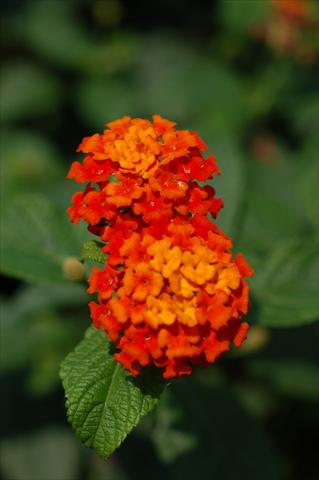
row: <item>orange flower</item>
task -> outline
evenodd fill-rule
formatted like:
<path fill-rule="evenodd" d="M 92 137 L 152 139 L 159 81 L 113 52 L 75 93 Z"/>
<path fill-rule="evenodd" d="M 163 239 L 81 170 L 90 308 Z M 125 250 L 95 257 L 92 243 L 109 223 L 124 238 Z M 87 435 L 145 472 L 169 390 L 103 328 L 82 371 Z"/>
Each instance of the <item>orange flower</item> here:
<path fill-rule="evenodd" d="M 277 10 L 288 18 L 292 20 L 301 21 L 301 22 L 305 20 L 309 14 L 308 10 L 309 4 L 309 0 L 273 0 L 274 5 Z"/>
<path fill-rule="evenodd" d="M 253 33 L 257 38 L 267 42 L 270 46 L 280 54 L 293 56 L 296 60 L 305 63 L 314 63 L 318 55 L 315 47 L 318 24 L 318 15 L 315 6 L 315 0 L 273 0 L 270 3 L 270 10 L 268 19 L 254 28 Z"/>
<path fill-rule="evenodd" d="M 118 163 L 122 172 L 137 173 L 146 179 L 149 174 L 149 170 L 156 166 L 158 153 L 160 153 L 160 147 L 157 141 L 157 135 L 150 122 L 140 119 L 134 119 L 129 122 L 125 119 L 125 130 L 123 127 L 119 129 L 119 125 L 109 124 L 109 127 L 119 133 L 118 138 L 114 141 L 106 142 L 104 148 L 106 155 L 114 162 Z"/>
<path fill-rule="evenodd" d="M 84 191 L 75 194 L 69 212 L 71 221 L 76 223 L 83 219 L 88 223 L 88 229 L 103 241 L 102 251 L 108 255 L 103 271 L 94 266 L 89 281 L 88 293 L 98 293 L 98 303 L 90 302 L 91 317 L 96 328 L 103 328 L 118 350 L 114 357 L 135 377 L 146 364 L 163 369 L 163 377 L 168 378 L 190 374 L 194 365 L 206 365 L 213 362 L 233 344 L 239 347 L 246 335 L 249 324 L 241 322 L 249 307 L 249 290 L 244 278 L 253 275 L 252 269 L 240 253 L 233 261 L 231 253 L 232 241 L 207 216 L 216 217 L 223 204 L 222 199 L 216 199 L 213 187 L 199 185 L 196 180 L 203 181 L 220 172 L 213 156 L 204 159 L 202 152 L 208 148 L 195 132 L 176 129 L 174 123 L 155 115 L 151 121 L 126 117 L 108 124 L 104 133 L 85 138 L 79 146 L 79 151 L 87 154 L 82 163 L 74 161 L 67 176 L 81 183 L 89 182 Z"/>
<path fill-rule="evenodd" d="M 136 301 L 143 301 L 150 295 L 158 296 L 163 286 L 163 279 L 161 275 L 151 269 L 148 263 L 139 263 L 133 268 L 127 268 L 124 275 L 122 288 L 117 292 L 120 297 L 123 295 L 132 295 L 132 299 Z"/>
<path fill-rule="evenodd" d="M 104 218 L 109 220 L 115 216 L 115 212 L 111 204 L 107 200 L 107 195 L 103 192 L 97 191 L 92 188 L 88 187 L 84 193 L 76 193 L 72 199 L 73 206 L 68 209 L 68 211 L 70 218 L 74 223 L 78 223 L 82 219 L 83 219 L 92 225 L 96 225 Z"/>
<path fill-rule="evenodd" d="M 130 206 L 134 199 L 135 200 L 142 196 L 143 190 L 140 186 L 138 186 L 134 180 L 129 178 L 122 178 L 120 183 L 108 183 L 103 190 L 106 193 L 108 202 L 111 205 L 118 208 Z"/>
<path fill-rule="evenodd" d="M 137 256 L 131 257 L 132 249 L 141 239 L 137 232 L 125 240 L 120 250 L 122 256 L 121 263 L 122 267 L 118 288 L 114 288 L 113 297 L 102 300 L 122 327 L 115 343 L 120 352 L 114 357 L 135 376 L 143 365 L 152 364 L 164 368 L 164 377 L 169 378 L 191 372 L 191 364 L 211 363 L 223 352 L 229 349 L 232 341 L 238 347 L 244 339 L 248 328 L 240 326 L 240 320 L 247 311 L 248 301 L 248 288 L 241 273 L 251 275 L 252 272 L 241 255 L 233 262 L 228 247 L 231 243 L 222 237 L 217 241 L 218 234 L 214 233 L 214 244 L 217 248 L 213 251 L 204 239 L 192 234 L 190 246 L 186 249 L 181 247 L 185 241 L 179 243 L 176 237 L 166 236 L 160 240 L 147 236 L 147 240 Z M 93 312 L 92 317 L 97 325 L 99 321 Z M 132 325 L 138 326 L 139 331 L 131 330 Z M 190 232 L 189 228 L 185 227 L 185 232 Z"/>
<path fill-rule="evenodd" d="M 162 135 L 163 142 L 161 146 L 161 157 L 163 157 L 163 164 L 166 164 L 175 159 L 175 158 L 188 156 L 192 148 L 207 149 L 207 147 L 201 139 L 193 132 L 186 130 L 182 130 L 178 131 L 176 130 L 170 129 Z"/>
<path fill-rule="evenodd" d="M 149 183 L 153 191 L 158 193 L 160 192 L 161 196 L 167 199 L 175 200 L 184 197 L 188 187 L 187 183 L 183 181 L 178 179 L 173 173 L 166 171 L 162 169 L 158 169 L 156 173 L 149 179 Z"/>
<path fill-rule="evenodd" d="M 133 206 L 133 210 L 134 214 L 138 215 L 142 215 L 143 220 L 148 224 L 154 222 L 162 221 L 164 217 L 165 218 L 172 218 L 172 207 L 170 202 L 168 202 L 166 198 L 162 198 L 159 194 L 154 194 L 147 184 L 144 190 L 144 194 L 139 202 L 135 202 Z"/>
<path fill-rule="evenodd" d="M 107 181 L 110 176 L 113 172 L 113 167 L 111 162 L 107 160 L 100 161 L 94 160 L 94 156 L 87 156 L 84 160 L 82 165 L 80 162 L 73 162 L 69 171 L 67 178 L 76 180 L 77 182 L 82 183 L 88 181 L 96 183 L 103 182 Z"/>
<path fill-rule="evenodd" d="M 103 272 L 96 267 L 93 267 L 89 281 L 89 288 L 87 289 L 88 293 L 92 293 L 99 292 L 99 296 L 102 301 L 111 297 L 113 291 L 117 289 L 119 282 L 118 277 L 120 273 L 116 270 L 106 265 Z"/>

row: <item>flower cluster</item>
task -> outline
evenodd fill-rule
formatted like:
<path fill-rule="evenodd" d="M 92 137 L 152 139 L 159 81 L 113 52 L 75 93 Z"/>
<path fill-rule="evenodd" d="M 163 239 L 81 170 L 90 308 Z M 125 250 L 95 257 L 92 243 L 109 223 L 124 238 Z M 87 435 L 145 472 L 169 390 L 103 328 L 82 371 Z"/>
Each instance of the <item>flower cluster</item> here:
<path fill-rule="evenodd" d="M 74 194 L 72 205 L 68 211 L 71 221 L 76 223 L 83 219 L 88 223 L 89 230 L 100 238 L 104 245 L 102 251 L 108 255 L 104 269 L 93 267 L 89 283 L 88 293 L 98 293 L 98 303 L 90 302 L 91 317 L 96 328 L 103 328 L 116 347 L 115 358 L 135 377 L 144 365 L 153 365 L 163 369 L 164 379 L 191 373 L 192 365 L 212 363 L 223 352 L 229 349 L 232 342 L 239 347 L 246 336 L 249 324 L 240 321 L 248 309 L 248 287 L 244 278 L 252 275 L 251 269 L 240 253 L 233 259 L 230 250 L 233 242 L 209 218 L 216 217 L 224 202 L 216 197 L 213 187 L 201 183 L 220 173 L 214 157 L 202 155 L 207 147 L 195 132 L 175 129 L 174 123 L 155 115 L 151 121 L 126 117 L 108 124 L 103 134 L 95 134 L 83 140 L 78 150 L 86 155 L 82 163 L 74 161 L 67 176 L 81 183 L 88 182 L 83 192 Z"/>
<path fill-rule="evenodd" d="M 268 19 L 263 24 L 258 26 L 254 31 L 256 37 L 266 42 L 280 54 L 293 56 L 297 61 L 314 63 L 317 57 L 316 44 L 316 34 L 318 26 L 319 14 L 319 10 L 314 0 L 272 0 L 270 3 L 270 14 Z"/>

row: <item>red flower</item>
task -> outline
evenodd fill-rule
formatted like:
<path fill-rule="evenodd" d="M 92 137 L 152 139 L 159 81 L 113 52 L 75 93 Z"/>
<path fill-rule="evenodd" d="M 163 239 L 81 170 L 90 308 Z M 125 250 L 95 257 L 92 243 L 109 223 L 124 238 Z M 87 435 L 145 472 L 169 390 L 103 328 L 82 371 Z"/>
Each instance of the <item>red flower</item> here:
<path fill-rule="evenodd" d="M 166 199 L 154 194 L 150 189 L 146 187 L 145 192 L 143 196 L 138 202 L 135 202 L 132 208 L 134 213 L 137 215 L 142 215 L 144 221 L 148 224 L 152 222 L 160 222 L 166 218 L 171 218 L 172 214 L 172 208 L 170 203 Z"/>
<path fill-rule="evenodd" d="M 176 175 L 175 175 L 170 172 L 163 169 L 159 169 L 156 174 L 149 178 L 149 182 L 151 189 L 155 192 L 159 192 L 162 197 L 172 200 L 175 200 L 184 197 L 188 187 L 187 183 L 183 181 L 177 179 Z"/>
<path fill-rule="evenodd" d="M 117 340 L 122 327 L 120 323 L 116 319 L 112 313 L 109 307 L 105 304 L 98 304 L 94 302 L 90 302 L 89 305 L 92 320 L 96 328 L 103 328 L 107 334 L 109 338 L 113 341 Z"/>
<path fill-rule="evenodd" d="M 114 217 L 115 211 L 112 205 L 107 201 L 107 197 L 105 193 L 96 191 L 90 187 L 86 194 L 75 194 L 72 200 L 74 205 L 68 210 L 71 220 L 77 223 L 81 218 L 83 219 L 92 225 L 97 225 L 103 218 L 109 220 Z"/>
<path fill-rule="evenodd" d="M 85 158 L 82 165 L 80 162 L 73 162 L 66 178 L 73 179 L 79 183 L 83 183 L 87 181 L 94 183 L 104 182 L 107 181 L 110 176 L 113 172 L 113 166 L 111 162 L 107 160 L 99 161 L 94 160 L 94 157 L 90 155 Z"/>
<path fill-rule="evenodd" d="M 220 172 L 214 156 L 212 155 L 205 159 L 200 155 L 196 154 L 188 158 L 186 156 L 185 161 L 176 161 L 177 165 L 178 176 L 182 180 L 189 181 L 195 179 L 199 181 L 204 181 L 211 177 L 214 174 L 220 174 Z"/>
<path fill-rule="evenodd" d="M 134 199 L 135 200 L 141 197 L 143 193 L 143 189 L 139 186 L 138 186 L 137 182 L 130 178 L 123 178 L 122 176 L 120 183 L 108 183 L 104 189 L 104 191 L 108 197 L 108 202 L 112 205 L 118 208 L 130 206 Z"/>
<path fill-rule="evenodd" d="M 108 255 L 103 271 L 94 266 L 89 281 L 88 293 L 98 293 L 98 303 L 90 302 L 91 317 L 96 328 L 103 328 L 118 350 L 114 357 L 134 376 L 139 374 L 143 366 L 150 365 L 163 369 L 163 377 L 168 378 L 190 374 L 193 366 L 212 363 L 233 344 L 239 347 L 246 336 L 249 324 L 240 322 L 249 309 L 249 289 L 244 278 L 253 275 L 252 270 L 240 253 L 233 261 L 231 252 L 232 242 L 207 216 L 216 217 L 223 204 L 222 200 L 216 198 L 213 186 L 197 184 L 220 173 L 213 155 L 204 158 L 202 152 L 208 148 L 195 132 L 176 129 L 174 123 L 154 114 L 153 121 L 126 117 L 108 124 L 104 132 L 84 139 L 78 149 L 87 155 L 82 163 L 74 161 L 67 176 L 79 182 L 89 182 L 84 191 L 74 194 L 69 212 L 71 221 L 77 223 L 81 218 L 87 222 L 89 231 L 97 235 L 103 243 L 102 251 Z"/>
<path fill-rule="evenodd" d="M 112 268 L 106 265 L 103 271 L 102 271 L 96 267 L 93 267 L 89 281 L 88 293 L 92 293 L 99 292 L 99 298 L 102 300 L 106 300 L 112 296 L 112 292 L 117 290 L 119 283 L 119 271 Z"/>

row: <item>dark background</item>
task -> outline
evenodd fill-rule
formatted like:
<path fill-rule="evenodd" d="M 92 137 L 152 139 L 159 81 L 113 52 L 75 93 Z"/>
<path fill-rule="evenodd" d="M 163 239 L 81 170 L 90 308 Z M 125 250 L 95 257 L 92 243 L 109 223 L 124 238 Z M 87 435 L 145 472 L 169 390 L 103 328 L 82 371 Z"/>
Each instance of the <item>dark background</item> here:
<path fill-rule="evenodd" d="M 318 236 L 318 129 L 319 125 L 317 75 L 319 9 L 316 1 L 299 2 L 303 7 L 296 12 L 294 0 L 287 0 L 285 10 L 280 10 L 272 0 L 246 0 L 192 1 L 56 0 L 6 1 L 2 5 L 1 35 L 2 43 L 1 108 L 2 271 L 1 400 L 2 426 L 1 475 L 4 480 L 74 480 L 181 479 L 256 479 L 311 480 L 317 478 L 319 373 L 318 362 L 318 264 L 316 243 Z M 63 393 L 58 375 L 59 363 L 81 338 L 90 322 L 84 288 L 62 279 L 62 257 L 55 256 L 55 277 L 43 258 L 37 263 L 43 243 L 59 252 L 58 230 L 69 228 L 65 210 L 76 187 L 64 179 L 70 163 L 77 158 L 75 151 L 82 137 L 103 130 L 105 123 L 125 115 L 150 117 L 155 112 L 178 123 L 178 127 L 194 129 L 204 138 L 223 172 L 213 183 L 226 205 L 217 222 L 233 238 L 235 251 L 241 250 L 257 272 L 251 281 L 252 305 L 248 319 L 253 325 L 244 348 L 227 354 L 218 363 L 170 386 L 157 410 L 143 420 L 110 460 L 104 462 L 80 444 L 66 421 Z M 78 226 L 80 234 L 67 253 L 77 254 L 86 232 Z M 56 224 L 46 212 L 46 205 L 59 216 Z"/>

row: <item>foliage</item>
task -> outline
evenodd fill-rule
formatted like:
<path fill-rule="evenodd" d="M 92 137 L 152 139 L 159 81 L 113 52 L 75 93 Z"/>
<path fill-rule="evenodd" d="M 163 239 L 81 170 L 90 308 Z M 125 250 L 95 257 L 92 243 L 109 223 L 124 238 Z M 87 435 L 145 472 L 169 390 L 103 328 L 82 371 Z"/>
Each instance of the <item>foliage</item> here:
<path fill-rule="evenodd" d="M 91 326 L 81 343 L 64 361 L 61 368 L 61 375 L 66 393 L 68 416 L 77 434 L 86 446 L 93 447 L 102 458 L 108 458 L 143 416 L 152 410 L 157 403 L 160 390 L 159 375 L 149 375 L 148 381 L 133 382 L 131 377 L 113 357 L 110 351 L 110 344 L 105 339 L 105 335 Z"/>
<path fill-rule="evenodd" d="M 1 270 L 3 276 L 1 381 L 3 386 L 3 448 L 0 464 L 3 480 L 29 479 L 74 480 L 126 479 L 161 478 L 245 478 L 286 479 L 315 478 L 318 386 L 318 233 L 319 229 L 318 174 L 318 134 L 319 118 L 314 59 L 285 55 L 252 33 L 270 17 L 269 1 L 223 0 L 213 2 L 210 14 L 203 2 L 158 2 L 155 15 L 148 9 L 122 0 L 53 2 L 45 0 L 38 2 L 4 2 L 1 125 L 3 129 L 2 155 Z M 255 268 L 255 277 L 251 280 L 252 306 L 248 319 L 255 329 L 242 351 L 229 353 L 220 363 L 164 388 L 152 370 L 140 381 L 133 380 L 114 362 L 107 339 L 90 325 L 84 284 L 73 284 L 63 273 L 65 258 L 80 258 L 88 273 L 93 263 L 104 260 L 98 247 L 83 225 L 70 226 L 65 212 L 75 187 L 63 179 L 81 138 L 121 115 L 148 116 L 155 112 L 177 121 L 180 128 L 192 128 L 200 133 L 217 159 L 222 175 L 212 184 L 226 204 L 218 222 Z M 84 443 L 94 448 L 103 459 L 114 453 L 108 461 L 102 461 L 81 445 L 65 423 L 64 395 L 57 374 L 63 358 L 61 374 L 66 393 L 69 421 Z M 168 25 L 166 9 L 170 9 L 171 19 Z M 319 18 L 314 4 L 313 19 Z M 131 430 L 122 447 L 116 449 Z"/>

